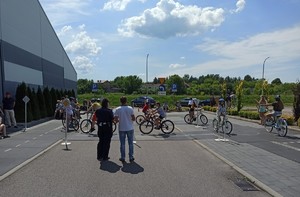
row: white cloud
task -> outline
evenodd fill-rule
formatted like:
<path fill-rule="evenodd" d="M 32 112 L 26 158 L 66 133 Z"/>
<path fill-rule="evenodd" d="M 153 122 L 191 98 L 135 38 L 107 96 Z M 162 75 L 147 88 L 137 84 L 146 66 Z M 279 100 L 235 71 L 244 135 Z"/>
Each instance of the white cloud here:
<path fill-rule="evenodd" d="M 94 0 L 87 0 L 81 1 L 83 0 L 50 0 L 52 1 L 46 0 L 39 0 L 42 6 L 50 20 L 52 25 L 54 26 L 58 26 L 68 24 L 72 22 L 76 22 L 82 18 L 82 16 L 87 16 L 92 14 L 92 13 L 97 11 L 97 9 L 92 7 L 91 6 L 91 2 Z"/>
<path fill-rule="evenodd" d="M 187 65 L 177 64 L 171 64 L 170 63 L 169 68 L 173 69 L 185 67 Z"/>
<path fill-rule="evenodd" d="M 59 30 L 57 34 L 59 36 L 57 37 L 64 36 L 73 29 L 72 28 L 71 26 L 63 26 L 65 27 L 61 28 L 61 30 Z"/>
<path fill-rule="evenodd" d="M 236 9 L 235 10 L 231 10 L 231 13 L 236 13 L 240 12 L 244 9 L 246 2 L 245 0 L 238 0 L 236 4 Z"/>
<path fill-rule="evenodd" d="M 102 10 L 112 10 L 121 11 L 125 10 L 127 6 L 131 1 L 132 0 L 111 0 L 107 2 L 104 5 L 104 6 Z"/>
<path fill-rule="evenodd" d="M 90 59 L 88 57 L 84 56 L 77 56 L 72 62 L 72 63 L 76 70 L 80 72 L 82 74 L 86 74 L 92 71 L 92 70 L 94 66 L 94 65 Z"/>
<path fill-rule="evenodd" d="M 82 31 L 72 36 L 73 41 L 67 44 L 65 48 L 66 51 L 70 53 L 75 53 L 91 55 L 96 55 L 101 51 L 101 47 L 98 47 L 97 42 L 97 40 L 92 38 L 89 36 L 88 36 L 86 31 Z"/>
<path fill-rule="evenodd" d="M 187 73 L 192 73 L 199 76 L 204 74 L 215 73 L 221 74 L 224 76 L 234 76 L 234 73 L 244 73 L 244 75 L 249 74 L 254 77 L 261 78 L 261 71 L 263 62 L 266 57 L 270 56 L 266 65 L 266 69 L 265 74 L 267 79 L 278 77 L 287 81 L 296 81 L 296 78 L 291 79 L 290 76 L 295 76 L 295 73 L 300 73 L 300 68 L 298 63 L 296 66 L 294 62 L 300 62 L 299 53 L 300 55 L 300 25 L 292 28 L 282 30 L 268 33 L 264 33 L 235 42 L 211 40 L 208 40 L 198 46 L 199 53 L 214 56 L 215 61 L 209 61 L 189 67 L 174 69 L 167 75 L 178 74 L 182 76 Z"/>
<path fill-rule="evenodd" d="M 121 35 L 131 37 L 137 34 L 141 36 L 154 37 L 161 38 L 165 39 L 170 37 L 177 36 L 198 35 L 207 30 L 216 28 L 221 25 L 224 20 L 224 11 L 222 8 L 218 8 L 208 7 L 202 8 L 195 6 L 185 6 L 173 0 L 160 0 L 153 9 L 146 9 L 140 16 L 136 16 L 123 20 L 121 25 L 119 26 L 118 31 Z"/>

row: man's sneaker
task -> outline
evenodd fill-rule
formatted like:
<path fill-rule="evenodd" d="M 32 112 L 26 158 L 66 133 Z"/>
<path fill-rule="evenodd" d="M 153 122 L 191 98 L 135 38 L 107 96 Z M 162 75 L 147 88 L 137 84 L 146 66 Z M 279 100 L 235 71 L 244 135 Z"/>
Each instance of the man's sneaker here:
<path fill-rule="evenodd" d="M 3 136 L 3 138 L 10 138 L 10 136 L 6 135 L 7 136 Z"/>
<path fill-rule="evenodd" d="M 14 126 L 14 128 L 19 128 L 16 126 Z"/>
<path fill-rule="evenodd" d="M 129 158 L 131 159 L 128 161 L 132 162 L 136 159 L 132 158 Z"/>
<path fill-rule="evenodd" d="M 92 133 L 95 129 L 96 128 L 91 128 L 89 131 L 89 133 Z"/>
<path fill-rule="evenodd" d="M 124 162 L 125 162 L 125 159 L 121 158 L 119 158 L 119 161 Z"/>

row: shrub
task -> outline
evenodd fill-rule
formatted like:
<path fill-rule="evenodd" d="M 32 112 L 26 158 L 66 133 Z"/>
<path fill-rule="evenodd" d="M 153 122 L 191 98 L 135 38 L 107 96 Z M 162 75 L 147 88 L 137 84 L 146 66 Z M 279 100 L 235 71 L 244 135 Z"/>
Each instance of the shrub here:
<path fill-rule="evenodd" d="M 293 125 L 294 123 L 294 117 L 289 115 L 282 115 L 282 118 L 286 119 L 288 125 Z"/>

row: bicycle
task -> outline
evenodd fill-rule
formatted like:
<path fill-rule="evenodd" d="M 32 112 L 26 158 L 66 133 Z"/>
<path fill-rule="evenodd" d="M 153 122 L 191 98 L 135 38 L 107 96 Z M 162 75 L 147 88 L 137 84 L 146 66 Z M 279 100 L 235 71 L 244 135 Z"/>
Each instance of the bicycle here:
<path fill-rule="evenodd" d="M 69 127 L 67 128 L 72 128 L 76 131 L 78 131 L 79 127 L 79 121 L 73 117 L 72 116 L 70 123 L 69 122 Z M 65 120 L 66 122 L 65 118 L 63 118 L 62 123 L 64 128 L 66 128 L 66 127 Z"/>
<path fill-rule="evenodd" d="M 150 120 L 146 119 L 139 125 L 139 130 L 144 134 L 150 134 L 153 130 L 154 129 L 160 130 L 165 134 L 169 134 L 173 132 L 174 130 L 174 123 L 170 120 L 162 120 L 159 125 L 158 127 L 154 127 L 154 121 L 149 119 Z"/>
<path fill-rule="evenodd" d="M 222 123 L 219 122 L 218 117 L 215 117 L 212 122 L 214 131 L 219 132 L 219 128 L 222 128 L 222 131 L 229 135 L 232 131 L 233 127 L 231 122 L 228 119 L 227 115 L 225 116 L 224 116 L 222 121 L 220 122 Z"/>
<path fill-rule="evenodd" d="M 91 121 L 93 114 L 92 112 L 89 118 L 87 113 L 87 118 L 83 120 L 82 121 L 80 124 L 80 128 L 83 133 L 88 134 L 89 134 L 91 130 L 92 120 Z M 117 127 L 115 122 L 113 122 L 112 127 L 112 131 L 115 132 L 116 128 Z"/>
<path fill-rule="evenodd" d="M 139 126 L 144 120 L 150 120 L 154 121 L 154 116 L 149 114 L 143 114 L 145 115 L 139 114 L 141 115 L 137 115 L 136 118 L 136 122 Z"/>
<path fill-rule="evenodd" d="M 275 118 L 272 116 L 267 116 L 265 120 L 265 125 L 264 125 L 267 132 L 271 133 L 274 127 L 277 131 L 279 136 L 284 137 L 286 136 L 288 131 L 287 122 L 285 119 L 280 116 L 276 116 Z"/>
<path fill-rule="evenodd" d="M 184 121 L 188 124 L 192 124 L 195 120 L 196 122 L 198 118 L 204 126 L 205 125 L 208 123 L 208 119 L 207 116 L 206 116 L 202 113 L 202 109 L 200 109 L 200 113 L 195 116 L 195 114 L 194 114 L 192 119 L 191 120 L 190 114 L 186 114 L 184 117 Z"/>

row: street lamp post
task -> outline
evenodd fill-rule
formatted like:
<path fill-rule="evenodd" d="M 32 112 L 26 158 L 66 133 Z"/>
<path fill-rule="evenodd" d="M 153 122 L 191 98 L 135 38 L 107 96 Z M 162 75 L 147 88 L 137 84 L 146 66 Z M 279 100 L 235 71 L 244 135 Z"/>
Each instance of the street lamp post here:
<path fill-rule="evenodd" d="M 147 93 L 146 93 L 148 97 L 148 61 L 149 54 L 147 54 L 146 59 L 146 91 Z"/>
<path fill-rule="evenodd" d="M 262 84 L 263 82 L 262 87 L 262 96 L 263 94 L 263 90 L 264 86 L 263 88 L 264 80 L 264 69 L 266 60 L 270 58 L 271 57 L 267 57 L 267 59 L 266 57 L 263 63 L 263 67 L 262 78 Z"/>

